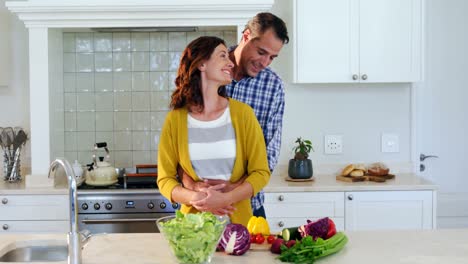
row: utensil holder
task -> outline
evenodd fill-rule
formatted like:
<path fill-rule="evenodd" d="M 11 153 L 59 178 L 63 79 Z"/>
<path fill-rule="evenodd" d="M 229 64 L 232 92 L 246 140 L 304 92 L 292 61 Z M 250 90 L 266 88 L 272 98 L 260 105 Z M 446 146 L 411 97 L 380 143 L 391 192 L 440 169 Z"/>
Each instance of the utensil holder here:
<path fill-rule="evenodd" d="M 20 149 L 18 149 L 13 157 L 10 157 L 6 152 L 4 155 L 3 167 L 4 177 L 4 181 L 15 182 L 21 181 L 22 179 L 20 172 Z"/>

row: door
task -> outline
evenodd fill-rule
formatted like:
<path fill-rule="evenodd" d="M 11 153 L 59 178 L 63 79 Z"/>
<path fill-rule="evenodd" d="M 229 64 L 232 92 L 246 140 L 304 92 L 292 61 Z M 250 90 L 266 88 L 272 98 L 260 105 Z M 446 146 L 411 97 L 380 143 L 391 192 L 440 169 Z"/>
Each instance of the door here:
<path fill-rule="evenodd" d="M 359 29 L 360 43 L 359 47 L 360 65 L 360 78 L 361 82 L 408 82 L 420 80 L 421 38 L 421 13 L 422 11 L 421 0 L 359 0 Z"/>
<path fill-rule="evenodd" d="M 433 210 L 432 203 L 432 191 L 380 191 L 366 192 L 347 192 L 345 195 L 345 230 L 381 230 L 404 229 L 432 229 Z"/>
<path fill-rule="evenodd" d="M 326 1 L 318 0 L 296 0 L 294 8 L 294 36 L 295 40 L 294 55 L 295 60 L 294 67 L 294 76 L 295 82 L 309 83 L 346 82 L 353 82 L 352 75 L 358 73 L 358 66 L 357 47 L 358 43 L 357 12 L 355 0 L 330 0 Z"/>
<path fill-rule="evenodd" d="M 416 128 L 415 152 L 413 156 L 415 162 L 419 163 L 419 156 L 422 152 L 427 155 L 436 155 L 440 158 L 428 159 L 421 163 L 426 167 L 424 171 L 418 173 L 422 176 L 436 183 L 438 187 L 437 228 L 452 227 L 468 227 L 468 180 L 466 167 L 468 162 L 468 91 L 467 87 L 468 81 L 468 55 L 466 47 L 468 47 L 468 32 L 462 25 L 468 24 L 468 1 L 460 0 L 455 1 L 429 0 L 426 5 L 426 28 L 425 79 L 423 83 L 417 85 L 414 90 L 413 99 L 415 103 L 413 120 L 415 120 Z"/>

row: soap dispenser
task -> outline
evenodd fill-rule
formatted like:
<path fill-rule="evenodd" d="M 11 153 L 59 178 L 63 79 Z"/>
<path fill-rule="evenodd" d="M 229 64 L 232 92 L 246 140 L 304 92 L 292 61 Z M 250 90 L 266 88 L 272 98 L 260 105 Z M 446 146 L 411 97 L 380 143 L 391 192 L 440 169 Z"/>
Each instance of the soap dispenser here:
<path fill-rule="evenodd" d="M 79 160 L 75 160 L 72 166 L 73 172 L 74 170 L 75 178 L 78 186 L 79 185 L 83 182 L 83 170 L 82 165 L 77 161 Z"/>

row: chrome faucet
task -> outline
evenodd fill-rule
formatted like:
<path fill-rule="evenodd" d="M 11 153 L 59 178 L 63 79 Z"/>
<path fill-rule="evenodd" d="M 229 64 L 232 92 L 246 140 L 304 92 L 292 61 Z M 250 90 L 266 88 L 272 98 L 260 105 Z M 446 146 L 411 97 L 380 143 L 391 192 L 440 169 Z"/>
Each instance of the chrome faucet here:
<path fill-rule="evenodd" d="M 78 225 L 77 202 L 77 185 L 74 172 L 70 164 L 67 160 L 63 159 L 57 159 L 50 164 L 49 170 L 48 177 L 51 178 L 51 173 L 55 171 L 59 165 L 61 166 L 65 172 L 68 181 L 69 195 L 69 209 L 70 227 L 70 231 L 68 234 L 68 264 L 82 264 L 82 235 L 79 231 Z M 85 238 L 88 239 L 89 237 L 89 233 L 87 233 Z M 54 182 L 56 181 L 55 172 L 54 174 Z"/>

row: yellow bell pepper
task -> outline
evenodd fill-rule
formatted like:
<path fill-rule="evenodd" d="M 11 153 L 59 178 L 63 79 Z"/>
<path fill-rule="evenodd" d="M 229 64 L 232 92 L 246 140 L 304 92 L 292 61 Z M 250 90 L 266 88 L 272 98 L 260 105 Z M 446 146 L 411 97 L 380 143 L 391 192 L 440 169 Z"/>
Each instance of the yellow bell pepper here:
<path fill-rule="evenodd" d="M 252 216 L 249 220 L 247 226 L 248 231 L 252 234 L 256 234 L 269 235 L 270 233 L 270 231 L 268 223 L 265 218 L 261 217 Z"/>

